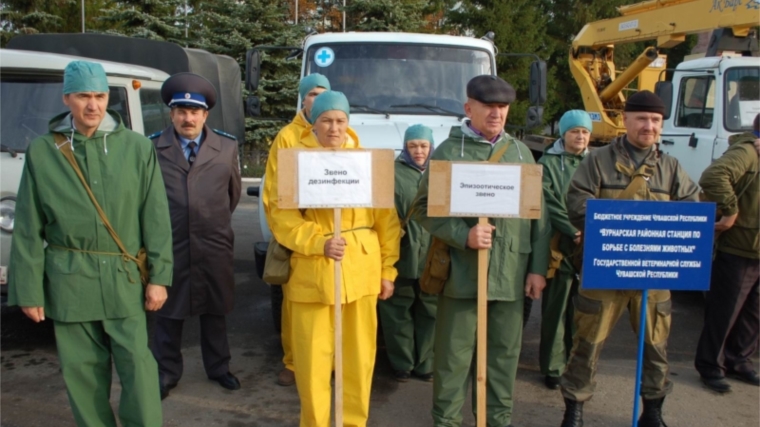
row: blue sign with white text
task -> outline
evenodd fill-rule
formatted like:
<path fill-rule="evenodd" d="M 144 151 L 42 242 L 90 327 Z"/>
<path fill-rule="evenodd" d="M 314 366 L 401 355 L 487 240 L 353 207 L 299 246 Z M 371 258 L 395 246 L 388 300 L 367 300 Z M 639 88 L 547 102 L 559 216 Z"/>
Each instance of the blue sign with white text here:
<path fill-rule="evenodd" d="M 585 227 L 582 284 L 582 289 L 607 289 L 630 290 L 655 289 L 686 290 L 709 290 L 713 245 L 716 204 L 712 203 L 611 200 L 590 199 L 587 203 Z"/>

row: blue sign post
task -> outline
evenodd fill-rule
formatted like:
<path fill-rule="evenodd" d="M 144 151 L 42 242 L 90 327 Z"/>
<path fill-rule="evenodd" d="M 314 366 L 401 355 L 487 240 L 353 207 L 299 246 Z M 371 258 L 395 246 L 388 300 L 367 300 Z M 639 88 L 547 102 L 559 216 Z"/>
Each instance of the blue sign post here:
<path fill-rule="evenodd" d="M 642 290 L 642 299 L 638 338 L 638 350 L 632 427 L 637 426 L 643 364 L 644 338 L 646 327 L 648 289 L 709 291 L 713 248 L 714 226 L 716 207 L 713 203 L 637 201 L 588 199 L 585 225 L 582 289 L 631 290 Z"/>

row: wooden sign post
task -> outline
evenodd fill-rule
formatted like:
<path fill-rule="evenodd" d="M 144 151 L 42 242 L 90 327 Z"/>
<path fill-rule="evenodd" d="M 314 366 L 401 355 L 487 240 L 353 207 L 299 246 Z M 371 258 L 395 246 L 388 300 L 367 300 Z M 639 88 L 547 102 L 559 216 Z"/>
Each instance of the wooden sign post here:
<path fill-rule="evenodd" d="M 541 216 L 542 165 L 475 162 L 457 162 L 431 161 L 429 171 L 428 217 L 479 217 L 478 225 L 489 225 L 488 217 L 537 219 Z M 487 330 L 488 276 L 488 249 L 479 249 L 478 254 L 477 327 L 476 388 L 477 427 L 486 427 Z"/>
<path fill-rule="evenodd" d="M 394 208 L 394 160 L 395 154 L 393 150 L 337 149 L 284 149 L 279 151 L 278 180 L 277 198 L 280 209 L 333 209 L 333 237 L 341 238 L 341 208 Z M 343 371 L 342 308 L 343 299 L 341 261 L 334 261 L 334 291 L 335 299 L 334 312 L 335 426 L 343 426 Z"/>

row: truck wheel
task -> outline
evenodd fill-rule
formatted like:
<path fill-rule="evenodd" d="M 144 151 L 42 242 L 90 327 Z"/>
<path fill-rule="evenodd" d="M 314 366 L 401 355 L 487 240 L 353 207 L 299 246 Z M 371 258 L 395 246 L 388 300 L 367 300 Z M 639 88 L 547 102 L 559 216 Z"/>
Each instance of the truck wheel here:
<path fill-rule="evenodd" d="M 279 333 L 281 332 L 282 309 L 283 299 L 283 293 L 282 286 L 278 285 L 269 285 L 270 290 L 271 308 L 275 330 Z"/>

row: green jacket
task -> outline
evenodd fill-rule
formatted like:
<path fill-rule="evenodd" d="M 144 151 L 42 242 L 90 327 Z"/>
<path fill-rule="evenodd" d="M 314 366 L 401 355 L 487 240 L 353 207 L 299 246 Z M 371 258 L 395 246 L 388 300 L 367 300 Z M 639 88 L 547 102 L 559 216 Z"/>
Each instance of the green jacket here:
<path fill-rule="evenodd" d="M 495 218 L 489 220 L 496 228 L 489 256 L 488 285 L 488 300 L 516 301 L 524 299 L 524 282 L 527 273 L 546 275 L 549 254 L 550 228 L 545 208 L 540 220 Z M 466 247 L 467 237 L 470 229 L 477 224 L 479 218 L 441 217 L 427 217 L 427 199 L 429 174 L 425 172 L 420 185 L 420 209 L 415 215 L 419 222 L 434 236 L 446 242 L 451 248 L 451 270 L 449 278 L 444 287 L 444 295 L 453 298 L 477 298 L 478 252 Z M 514 163 L 535 164 L 534 159 L 528 147 L 520 141 L 505 133 L 493 145 L 470 130 L 465 122 L 462 126 L 452 128 L 449 136 L 434 152 L 431 160 L 466 161 L 487 161 L 492 153 L 499 150 L 504 144 L 510 144 L 499 163 Z"/>
<path fill-rule="evenodd" d="M 56 147 L 52 133 L 33 140 L 28 149 L 16 205 L 16 221 L 12 243 L 9 271 L 9 305 L 44 306 L 46 316 L 62 322 L 83 322 L 134 316 L 144 310 L 144 297 L 138 269 L 134 262 L 122 260 L 121 256 L 102 253 L 118 254 L 120 250 L 103 224 L 75 171 Z M 142 246 L 146 248 L 151 269 L 151 283 L 169 286 L 172 280 L 172 241 L 167 199 L 156 153 L 150 140 L 124 127 L 118 114 L 109 110 L 98 130 L 89 138 L 73 130 L 71 117 L 67 112 L 52 119 L 49 126 L 50 132 L 60 132 L 73 140 L 74 155 L 96 198 L 128 251 L 135 255 Z"/>
<path fill-rule="evenodd" d="M 570 222 L 581 231 L 585 227 L 586 203 L 588 199 L 616 199 L 626 188 L 637 174 L 646 176 L 647 187 L 633 196 L 633 200 L 672 201 L 698 201 L 699 188 L 689 177 L 676 158 L 661 152 L 655 146 L 644 160 L 638 170 L 634 170 L 634 164 L 625 147 L 624 135 L 615 139 L 605 146 L 589 152 L 572 177 L 567 193 L 566 200 Z"/>
<path fill-rule="evenodd" d="M 406 224 L 404 236 L 401 240 L 400 257 L 395 266 L 398 271 L 398 278 L 417 279 L 422 275 L 431 238 L 428 232 L 416 221 L 410 219 Z M 395 203 L 401 224 L 403 225 L 416 194 L 423 174 L 416 169 L 406 164 L 400 158 L 395 161 Z"/>
<path fill-rule="evenodd" d="M 574 154 L 564 151 L 564 141 L 560 138 L 554 143 L 546 147 L 543 155 L 537 162 L 543 165 L 543 195 L 548 210 L 552 233 L 557 232 L 561 233 L 559 249 L 565 256 L 571 255 L 575 247 L 573 240 L 578 229 L 570 223 L 565 199 L 572 176 L 588 152 L 587 148 L 580 154 Z"/>
<path fill-rule="evenodd" d="M 717 249 L 732 254 L 753 259 L 760 259 L 760 251 L 758 234 L 760 222 L 760 181 L 758 177 L 758 155 L 753 145 L 756 138 L 751 132 L 732 136 L 729 140 L 730 147 L 721 157 L 713 162 L 702 174 L 699 183 L 707 199 L 716 202 L 718 209 L 722 211 L 723 215 L 735 215 L 738 211 L 738 216 L 733 227 L 721 234 L 717 241 Z M 741 198 L 737 199 L 738 192 L 742 192 Z"/>

